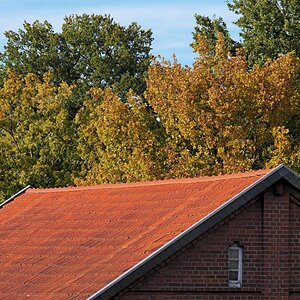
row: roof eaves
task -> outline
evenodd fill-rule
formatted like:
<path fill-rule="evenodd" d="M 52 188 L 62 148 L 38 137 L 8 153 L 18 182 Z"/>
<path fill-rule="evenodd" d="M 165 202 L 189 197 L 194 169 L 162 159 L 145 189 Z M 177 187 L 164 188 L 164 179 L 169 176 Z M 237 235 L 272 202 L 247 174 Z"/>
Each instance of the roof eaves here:
<path fill-rule="evenodd" d="M 157 250 L 112 281 L 104 287 L 89 297 L 87 300 L 107 300 L 116 295 L 150 270 L 156 267 L 169 257 L 191 242 L 216 224 L 252 199 L 257 196 L 266 189 L 279 180 L 283 178 L 299 190 L 300 188 L 300 177 L 295 173 L 283 164 L 273 169 L 265 175 L 232 198 L 215 210 L 180 234 Z"/>
<path fill-rule="evenodd" d="M 2 208 L 8 203 L 12 201 L 17 197 L 22 194 L 28 189 L 32 187 L 33 186 L 30 185 L 26 186 L 26 187 L 19 191 L 15 194 L 6 200 L 4 202 L 0 203 L 0 209 Z"/>

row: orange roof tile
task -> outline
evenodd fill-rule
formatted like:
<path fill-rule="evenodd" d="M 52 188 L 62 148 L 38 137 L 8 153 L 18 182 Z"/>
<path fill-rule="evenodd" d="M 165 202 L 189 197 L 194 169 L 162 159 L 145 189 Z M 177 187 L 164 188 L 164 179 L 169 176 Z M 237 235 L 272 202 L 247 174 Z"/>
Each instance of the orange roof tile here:
<path fill-rule="evenodd" d="M 264 176 L 268 171 L 260 171 L 208 177 L 122 184 L 108 184 L 96 186 L 49 189 L 29 189 L 11 202 L 3 206 L 0 212 L 0 255 L 1 259 L 0 282 L 0 299 L 59 299 L 84 299 L 91 295 L 146 257 L 219 207 L 227 201 Z"/>

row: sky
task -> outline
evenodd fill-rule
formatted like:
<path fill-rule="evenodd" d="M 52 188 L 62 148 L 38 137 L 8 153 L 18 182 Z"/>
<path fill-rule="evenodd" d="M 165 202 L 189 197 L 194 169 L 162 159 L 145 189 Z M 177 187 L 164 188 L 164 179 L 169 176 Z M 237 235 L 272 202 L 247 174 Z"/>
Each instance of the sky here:
<path fill-rule="evenodd" d="M 184 65 L 190 65 L 193 63 L 195 56 L 190 46 L 195 23 L 194 15 L 198 14 L 211 17 L 214 15 L 223 17 L 234 39 L 239 40 L 239 32 L 237 27 L 233 23 L 237 18 L 235 14 L 228 10 L 225 0 L 172 0 L 159 1 L 155 0 L 150 1 L 134 0 L 126 1 L 122 0 L 14 0 L 0 0 L 0 51 L 1 53 L 6 42 L 4 32 L 8 30 L 16 31 L 23 27 L 24 20 L 31 23 L 37 20 L 42 21 L 46 20 L 51 23 L 55 31 L 60 32 L 64 16 L 74 14 L 109 14 L 118 23 L 124 26 L 128 26 L 131 22 L 137 22 L 144 30 L 151 29 L 153 33 L 152 54 L 161 56 L 166 59 L 171 59 L 174 52 L 178 61 Z"/>

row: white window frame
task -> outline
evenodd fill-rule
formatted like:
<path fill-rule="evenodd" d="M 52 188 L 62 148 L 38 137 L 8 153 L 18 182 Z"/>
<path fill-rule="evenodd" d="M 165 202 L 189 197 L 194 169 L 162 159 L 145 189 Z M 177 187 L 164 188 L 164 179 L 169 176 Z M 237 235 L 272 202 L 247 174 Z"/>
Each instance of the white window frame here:
<path fill-rule="evenodd" d="M 238 273 L 238 277 L 237 280 L 229 280 L 228 284 L 230 288 L 241 288 L 242 282 L 242 266 L 243 266 L 242 262 L 243 256 L 242 249 L 238 244 L 234 244 L 234 245 L 229 247 L 228 252 L 228 278 L 229 276 L 229 272 L 231 271 L 236 272 Z M 236 258 L 231 258 L 230 255 L 231 250 L 235 250 L 238 251 L 238 257 Z M 238 268 L 230 268 L 230 261 L 238 261 Z"/>

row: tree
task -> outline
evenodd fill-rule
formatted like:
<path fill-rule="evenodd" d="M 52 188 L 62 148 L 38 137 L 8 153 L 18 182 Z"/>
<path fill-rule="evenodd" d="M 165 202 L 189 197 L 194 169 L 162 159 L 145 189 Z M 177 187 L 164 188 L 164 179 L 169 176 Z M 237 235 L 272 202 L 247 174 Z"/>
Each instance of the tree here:
<path fill-rule="evenodd" d="M 109 88 L 103 90 L 95 88 L 90 91 L 90 99 L 85 101 L 84 106 L 77 115 L 76 120 L 78 127 L 79 138 L 78 151 L 83 162 L 80 176 L 76 180 L 76 184 L 91 184 L 107 182 L 125 182 L 132 181 L 151 180 L 161 177 L 163 173 L 161 167 L 163 158 L 160 154 L 160 148 L 159 127 L 155 117 L 141 98 L 130 94 L 127 97 L 129 102 L 125 103 Z"/>
<path fill-rule="evenodd" d="M 80 159 L 76 151 L 76 131 L 73 124 L 69 124 L 67 111 L 65 105 L 72 93 L 72 88 L 65 83 L 56 86 L 51 81 L 51 73 L 46 73 L 41 81 L 36 75 L 29 73 L 24 77 L 8 69 L 4 82 L 4 86 L 0 89 L 0 143 L 1 147 L 0 166 L 0 199 L 3 200 L 28 184 L 38 187 L 46 187 L 65 186 L 73 183 L 73 177 L 80 166 Z"/>
<path fill-rule="evenodd" d="M 4 47 L 4 51 L 1 55 L 1 61 L 5 67 L 5 69 L 14 69 L 20 74 L 26 75 L 28 73 L 32 73 L 37 74 L 41 80 L 47 71 L 53 71 L 53 78 L 56 82 L 60 82 L 59 76 L 64 76 L 64 66 L 59 56 L 59 51 L 60 38 L 59 34 L 54 33 L 52 26 L 49 22 L 40 23 L 39 21 L 35 21 L 32 25 L 26 22 L 24 24 L 24 30 L 20 29 L 16 32 L 6 30 L 5 35 L 7 39 L 7 43 Z"/>
<path fill-rule="evenodd" d="M 199 41 L 205 41 L 206 45 L 208 45 L 210 51 L 210 55 L 213 56 L 215 55 L 215 48 L 218 37 L 218 33 L 221 33 L 223 36 L 227 47 L 232 54 L 234 54 L 237 48 L 242 46 L 237 42 L 232 39 L 228 30 L 225 22 L 221 17 L 217 18 L 215 16 L 211 19 L 208 17 L 195 14 L 196 23 L 195 30 L 194 29 L 193 36 L 194 41 L 191 45 L 196 53 L 199 48 Z"/>
<path fill-rule="evenodd" d="M 62 37 L 64 38 L 69 51 L 73 54 L 71 60 L 77 73 L 77 80 L 83 81 L 90 87 L 105 87 L 114 85 L 115 91 L 119 96 L 124 97 L 131 88 L 137 94 L 141 96 L 145 88 L 145 77 L 150 61 L 149 51 L 151 50 L 152 34 L 150 30 L 146 31 L 141 29 L 141 27 L 135 23 L 131 24 L 126 28 L 116 23 L 109 16 L 89 15 L 85 15 L 79 16 L 74 16 L 66 17 L 62 29 Z"/>
<path fill-rule="evenodd" d="M 248 61 L 251 66 L 256 63 L 262 64 L 268 58 L 276 59 L 279 53 L 287 53 L 294 50 L 299 57 L 300 55 L 300 47 L 299 43 L 300 35 L 300 2 L 296 0 L 233 0 L 228 3 L 230 9 L 240 16 L 236 23 L 242 29 L 241 36 L 243 39 L 243 44 L 247 52 Z"/>
<path fill-rule="evenodd" d="M 215 56 L 211 57 L 211 49 L 204 39 L 199 42 L 201 54 L 192 68 L 182 66 L 176 62 L 157 62 L 150 68 L 146 96 L 149 103 L 158 116 L 166 134 L 165 153 L 167 153 L 166 166 L 167 172 L 165 177 L 173 177 L 207 175 L 272 167 L 281 162 L 292 164 L 291 157 L 295 157 L 299 145 L 299 141 L 294 140 L 288 129 L 289 121 L 293 115 L 299 114 L 299 76 L 300 68 L 299 59 L 292 53 L 281 56 L 275 60 L 266 62 L 263 66 L 257 66 L 252 70 L 248 69 L 245 53 L 241 48 L 235 57 L 230 56 L 224 39 L 220 33 L 215 48 Z"/>
<path fill-rule="evenodd" d="M 113 87 L 115 92 L 124 99 L 130 88 L 138 95 L 142 95 L 145 88 L 145 77 L 150 61 L 149 53 L 151 49 L 152 35 L 151 30 L 145 31 L 135 23 L 130 24 L 127 28 L 115 23 L 111 16 L 89 15 L 65 17 L 61 33 L 55 33 L 51 24 L 47 20 L 43 23 L 36 21 L 32 24 L 24 22 L 24 29 L 17 32 L 9 31 L 5 33 L 7 40 L 1 59 L 6 68 L 14 68 L 19 74 L 35 73 L 41 80 L 44 73 L 50 70 L 53 75 L 53 79 L 55 83 L 65 82 L 70 85 L 76 85 L 77 89 L 73 94 L 73 102 L 69 103 L 72 119 L 81 105 L 86 91 L 93 87 Z"/>

